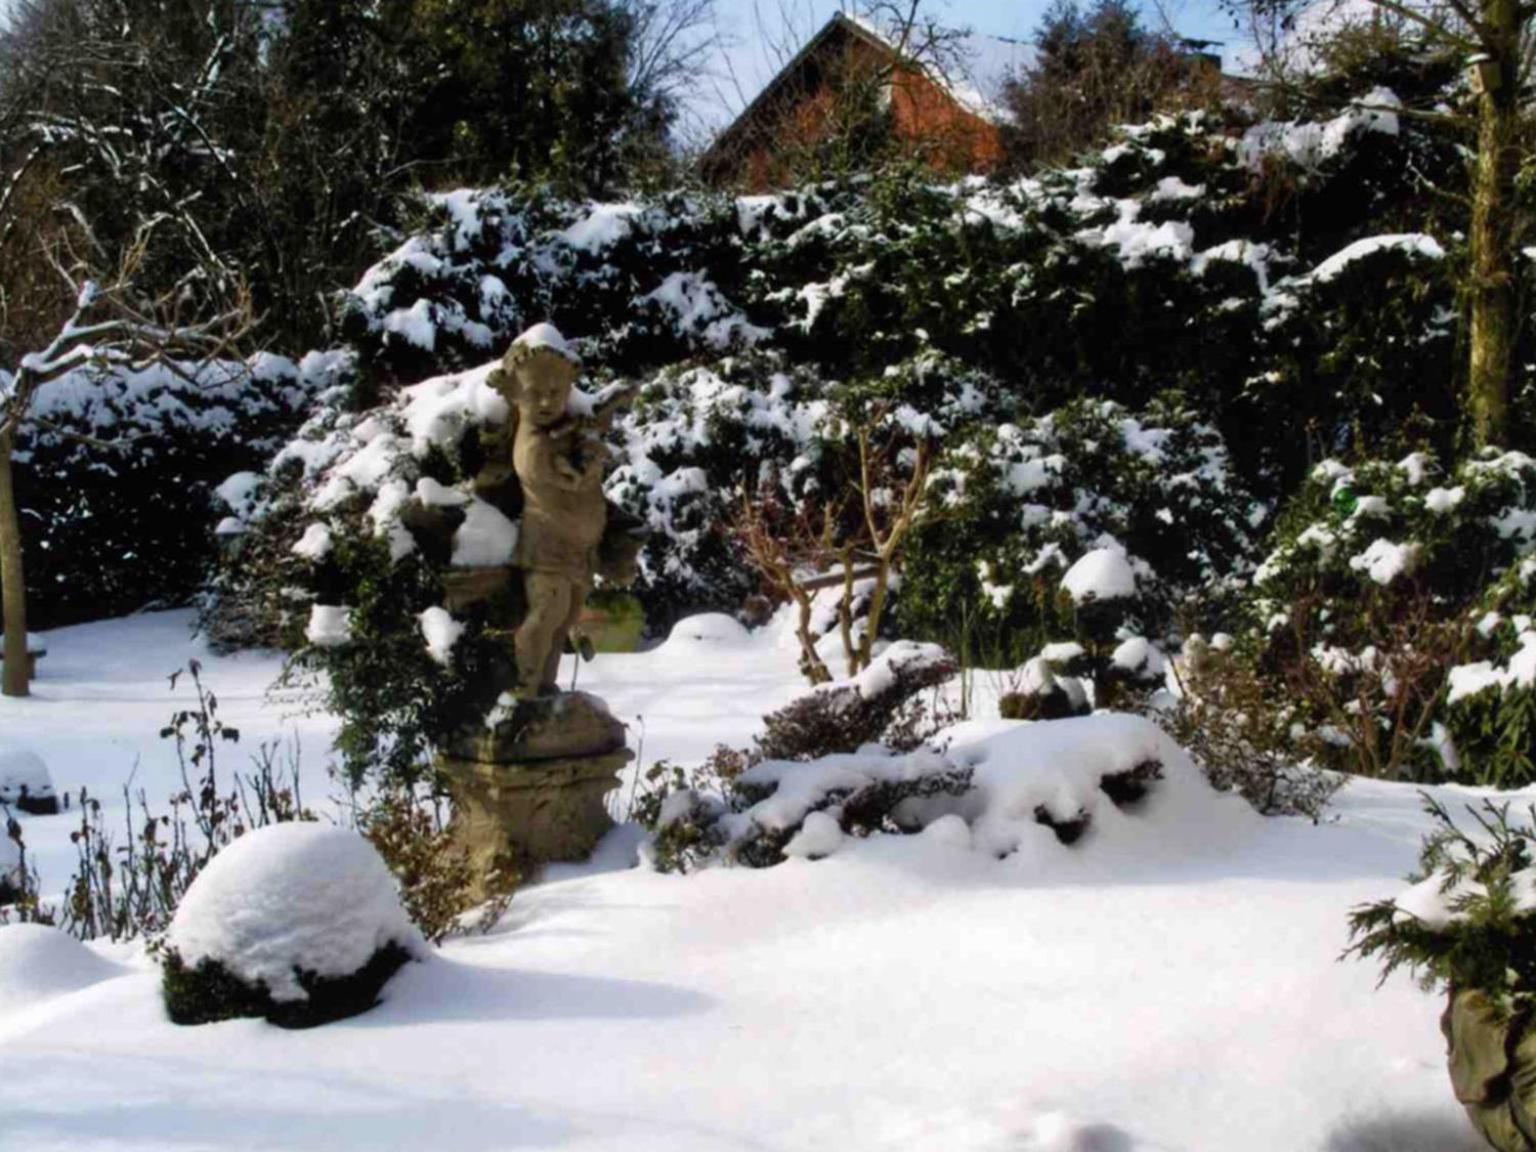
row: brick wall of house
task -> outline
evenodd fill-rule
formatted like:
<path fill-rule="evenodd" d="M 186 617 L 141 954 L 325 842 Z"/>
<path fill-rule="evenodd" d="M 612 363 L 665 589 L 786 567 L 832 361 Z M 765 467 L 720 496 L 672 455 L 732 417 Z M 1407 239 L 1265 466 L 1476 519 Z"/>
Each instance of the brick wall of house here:
<path fill-rule="evenodd" d="M 937 172 L 947 175 L 988 172 L 1000 161 L 1002 149 L 998 127 L 959 103 L 951 93 L 920 69 L 908 66 L 891 67 L 889 52 L 852 38 L 830 43 L 798 72 L 796 82 L 772 107 L 756 110 L 751 123 L 737 126 L 743 138 L 730 154 L 713 157 L 707 175 L 715 182 L 759 192 L 781 187 L 789 181 L 794 162 L 837 128 L 838 96 L 844 85 L 875 82 L 884 70 L 890 69 L 888 103 L 892 131 Z"/>

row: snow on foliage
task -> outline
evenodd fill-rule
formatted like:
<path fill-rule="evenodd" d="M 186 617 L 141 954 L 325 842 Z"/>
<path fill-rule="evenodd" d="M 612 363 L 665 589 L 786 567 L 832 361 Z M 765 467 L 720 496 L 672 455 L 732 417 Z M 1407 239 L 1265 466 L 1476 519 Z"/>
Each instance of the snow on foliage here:
<path fill-rule="evenodd" d="M 1116 548 L 1098 548 L 1084 554 L 1066 571 L 1060 586 L 1078 603 L 1093 600 L 1107 601 L 1132 596 L 1136 590 L 1135 573 L 1124 552 Z"/>
<path fill-rule="evenodd" d="M 1338 685 L 1354 716 L 1364 707 L 1380 711 L 1382 731 L 1391 731 L 1400 686 L 1410 685 L 1423 736 L 1419 743 L 1430 762 L 1415 771 L 1486 783 L 1519 784 L 1532 778 L 1524 733 L 1536 696 L 1536 636 L 1530 621 L 1536 608 L 1531 525 L 1536 501 L 1536 462 L 1521 453 L 1486 450 L 1445 471 L 1436 454 L 1422 451 L 1398 460 L 1363 460 L 1351 467 L 1325 460 L 1298 492 L 1270 553 L 1256 571 L 1246 606 L 1263 647 L 1283 654 L 1303 640 L 1323 683 Z M 1332 724 L 1314 716 L 1320 734 L 1342 748 L 1352 745 Z"/>
<path fill-rule="evenodd" d="M 244 362 L 158 363 L 142 367 L 86 364 L 40 386 L 19 435 L 15 455 L 17 492 L 27 533 L 31 618 L 42 627 L 138 608 L 153 600 L 185 601 L 203 576 L 215 539 L 207 530 L 223 516 L 225 536 L 234 535 L 251 506 L 250 475 L 277 449 L 327 381 L 331 357 L 307 358 L 302 365 L 265 353 Z"/>
<path fill-rule="evenodd" d="M 455 567 L 470 568 L 509 565 L 515 552 L 518 536 L 518 524 L 492 505 L 480 499 L 472 499 L 467 505 L 464 520 L 454 533 L 452 544 L 451 564 Z"/>
<path fill-rule="evenodd" d="M 1246 164 L 1258 169 L 1269 156 L 1282 155 L 1305 171 L 1314 171 L 1340 156 L 1354 137 L 1363 132 L 1397 136 L 1400 129 L 1398 111 L 1403 105 L 1395 93 L 1385 88 L 1375 88 L 1337 115 L 1324 121 L 1271 121 L 1258 124 L 1247 130 L 1239 145 L 1239 153 Z"/>
<path fill-rule="evenodd" d="M 311 609 L 305 635 L 307 642 L 317 647 L 334 647 L 348 643 L 351 638 L 350 611 L 345 605 L 330 605 L 314 604 Z"/>
<path fill-rule="evenodd" d="M 294 554 L 310 561 L 321 561 L 332 549 L 332 537 L 330 527 L 322 522 L 315 522 L 308 525 L 304 533 L 291 549 Z"/>
<path fill-rule="evenodd" d="M 984 429 L 954 449 L 934 480 L 936 498 L 945 510 L 932 529 L 919 532 L 905 578 L 901 615 L 904 631 L 942 634 L 970 612 L 1015 645 L 990 657 L 1022 665 L 1043 649 L 1078 669 L 1097 662 L 1129 671 L 1113 653 L 1129 637 L 1162 640 L 1173 623 L 1170 610 L 1176 603 L 1199 613 L 1204 601 L 1241 582 L 1265 515 L 1235 475 L 1222 437 L 1181 405 L 1159 403 L 1135 414 L 1114 403 L 1083 401 L 1027 424 Z M 1155 660 L 1137 663 L 1149 677 Z M 1097 639 L 1086 634 L 1089 626 L 1105 630 Z"/>
<path fill-rule="evenodd" d="M 1444 250 L 1434 238 L 1422 233 L 1373 236 L 1353 242 L 1315 267 L 1307 278 L 1315 282 L 1325 282 L 1335 279 L 1351 264 L 1384 251 L 1395 251 L 1427 260 L 1439 260 L 1444 258 Z"/>
<path fill-rule="evenodd" d="M 302 1000 L 308 995 L 297 979 L 299 971 L 333 979 L 359 972 L 378 951 L 391 943 L 420 956 L 425 948 L 401 906 L 393 877 L 372 846 L 355 831 L 298 821 L 249 831 L 215 856 L 183 896 L 165 941 L 189 969 L 208 959 L 222 964 L 230 973 L 250 984 L 264 983 L 275 1002 Z"/>
<path fill-rule="evenodd" d="M 366 272 L 347 299 L 342 326 L 348 337 L 368 344 L 373 358 L 418 376 L 430 365 L 440 370 L 466 367 L 487 357 L 532 323 L 548 320 L 561 329 L 595 335 L 597 317 L 589 309 L 597 301 L 612 317 L 634 314 L 610 335 L 622 347 L 665 341 L 678 354 L 753 342 L 760 334 L 705 271 L 687 265 L 719 242 L 724 220 L 719 204 L 676 196 L 653 203 L 574 203 L 491 190 L 460 190 L 428 197 L 436 226 L 414 236 Z"/>
<path fill-rule="evenodd" d="M 445 666 L 450 665 L 453 648 L 464 631 L 464 626 L 453 618 L 446 608 L 435 606 L 422 611 L 420 618 L 421 630 L 429 652 L 434 660 Z"/>
<path fill-rule="evenodd" d="M 1035 868 L 1048 868 L 1065 847 L 1132 858 L 1146 850 L 1176 852 L 1180 843 L 1243 826 L 1255 817 L 1239 799 L 1217 794 L 1189 759 L 1153 722 L 1132 715 L 1104 715 L 1043 722 L 969 721 L 945 730 L 924 746 L 902 755 L 877 747 L 805 761 L 766 760 L 745 770 L 720 794 L 683 793 L 662 808 L 651 858 L 665 863 L 667 836 L 677 837 L 681 821 L 691 825 L 702 842 L 713 844 L 711 858 L 760 866 L 791 856 L 818 858 L 834 854 L 847 838 L 933 831 L 929 839 Z"/>

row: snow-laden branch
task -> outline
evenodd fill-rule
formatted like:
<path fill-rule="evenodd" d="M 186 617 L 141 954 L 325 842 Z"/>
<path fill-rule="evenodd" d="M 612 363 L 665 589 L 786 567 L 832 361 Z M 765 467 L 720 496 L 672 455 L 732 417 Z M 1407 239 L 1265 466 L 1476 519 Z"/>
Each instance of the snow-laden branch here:
<path fill-rule="evenodd" d="M 159 364 L 194 384 L 201 383 L 202 367 L 218 357 L 251 326 L 249 298 L 239 284 L 232 304 L 195 320 L 182 319 L 186 298 L 179 285 L 156 298 L 144 299 L 134 289 L 134 279 L 144 260 L 158 218 L 146 221 L 121 259 L 110 281 L 70 271 L 55 253 L 51 258 L 56 270 L 71 283 L 75 305 L 47 344 L 22 356 L 14 373 L 5 377 L 0 396 L 0 437 L 9 435 L 32 417 L 33 401 L 40 386 L 89 365 L 139 372 Z M 189 371 L 181 361 L 194 361 L 198 365 Z"/>

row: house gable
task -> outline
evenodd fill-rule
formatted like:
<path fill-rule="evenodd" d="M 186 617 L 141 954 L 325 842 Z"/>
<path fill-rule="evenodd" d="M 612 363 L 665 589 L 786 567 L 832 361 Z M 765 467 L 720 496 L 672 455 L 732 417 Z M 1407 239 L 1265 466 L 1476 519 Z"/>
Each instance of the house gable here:
<path fill-rule="evenodd" d="M 890 41 L 858 21 L 840 13 L 833 16 L 730 125 L 721 132 L 699 163 L 702 176 L 713 184 L 742 186 L 759 192 L 782 184 L 790 177 L 796 156 L 837 132 L 838 103 L 853 84 L 876 79 L 892 132 L 937 170 L 951 174 L 991 170 L 1002 156 L 995 108 L 1000 89 L 985 93 L 980 84 L 961 84 L 903 56 Z M 1027 48 L 1012 45 L 1021 62 Z"/>

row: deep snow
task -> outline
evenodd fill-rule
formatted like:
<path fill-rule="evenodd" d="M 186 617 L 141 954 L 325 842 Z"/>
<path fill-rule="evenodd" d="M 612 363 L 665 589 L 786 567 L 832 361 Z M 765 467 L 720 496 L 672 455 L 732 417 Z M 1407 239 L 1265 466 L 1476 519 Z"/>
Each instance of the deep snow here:
<path fill-rule="evenodd" d="M 1235 815 L 1209 829 L 1135 838 L 1136 851 L 1094 851 L 1095 838 L 998 861 L 971 848 L 962 821 L 941 821 L 922 836 L 845 842 L 830 859 L 675 877 L 634 870 L 634 830 L 618 829 L 590 866 L 560 868 L 518 896 L 494 935 L 459 940 L 395 978 L 380 1009 L 357 1019 L 298 1034 L 247 1021 L 180 1029 L 165 1021 L 154 972 L 132 948 L 69 949 L 0 929 L 0 1149 L 544 1149 L 1024 1152 L 1146 1152 L 1177 1149 L 1258 1152 L 1470 1152 L 1478 1147 L 1449 1093 L 1434 1001 L 1399 976 L 1377 991 L 1370 966 L 1337 961 L 1351 904 L 1398 892 L 1426 825 L 1413 789 L 1358 781 L 1339 795 L 1330 825 Z M 306 801 L 323 802 L 327 718 L 303 715 L 296 695 L 264 696 L 280 665 L 270 654 L 211 657 L 188 638 L 189 616 L 171 612 L 54 631 L 33 700 L 0 700 L 4 742 L 40 753 L 61 791 L 85 784 L 112 803 L 129 770 L 158 804 L 176 781 L 169 746 L 155 735 L 188 686 L 172 694 L 164 676 L 196 654 L 243 749 L 296 730 L 304 746 Z M 651 759 L 697 760 L 718 742 L 745 742 L 761 714 L 796 694 L 793 645 L 783 635 L 691 627 L 648 654 L 603 656 L 580 671 L 580 686 L 603 693 Z M 50 887 L 70 872 L 69 816 L 22 819 Z M 1440 789 L 1452 805 L 1483 793 Z"/>

